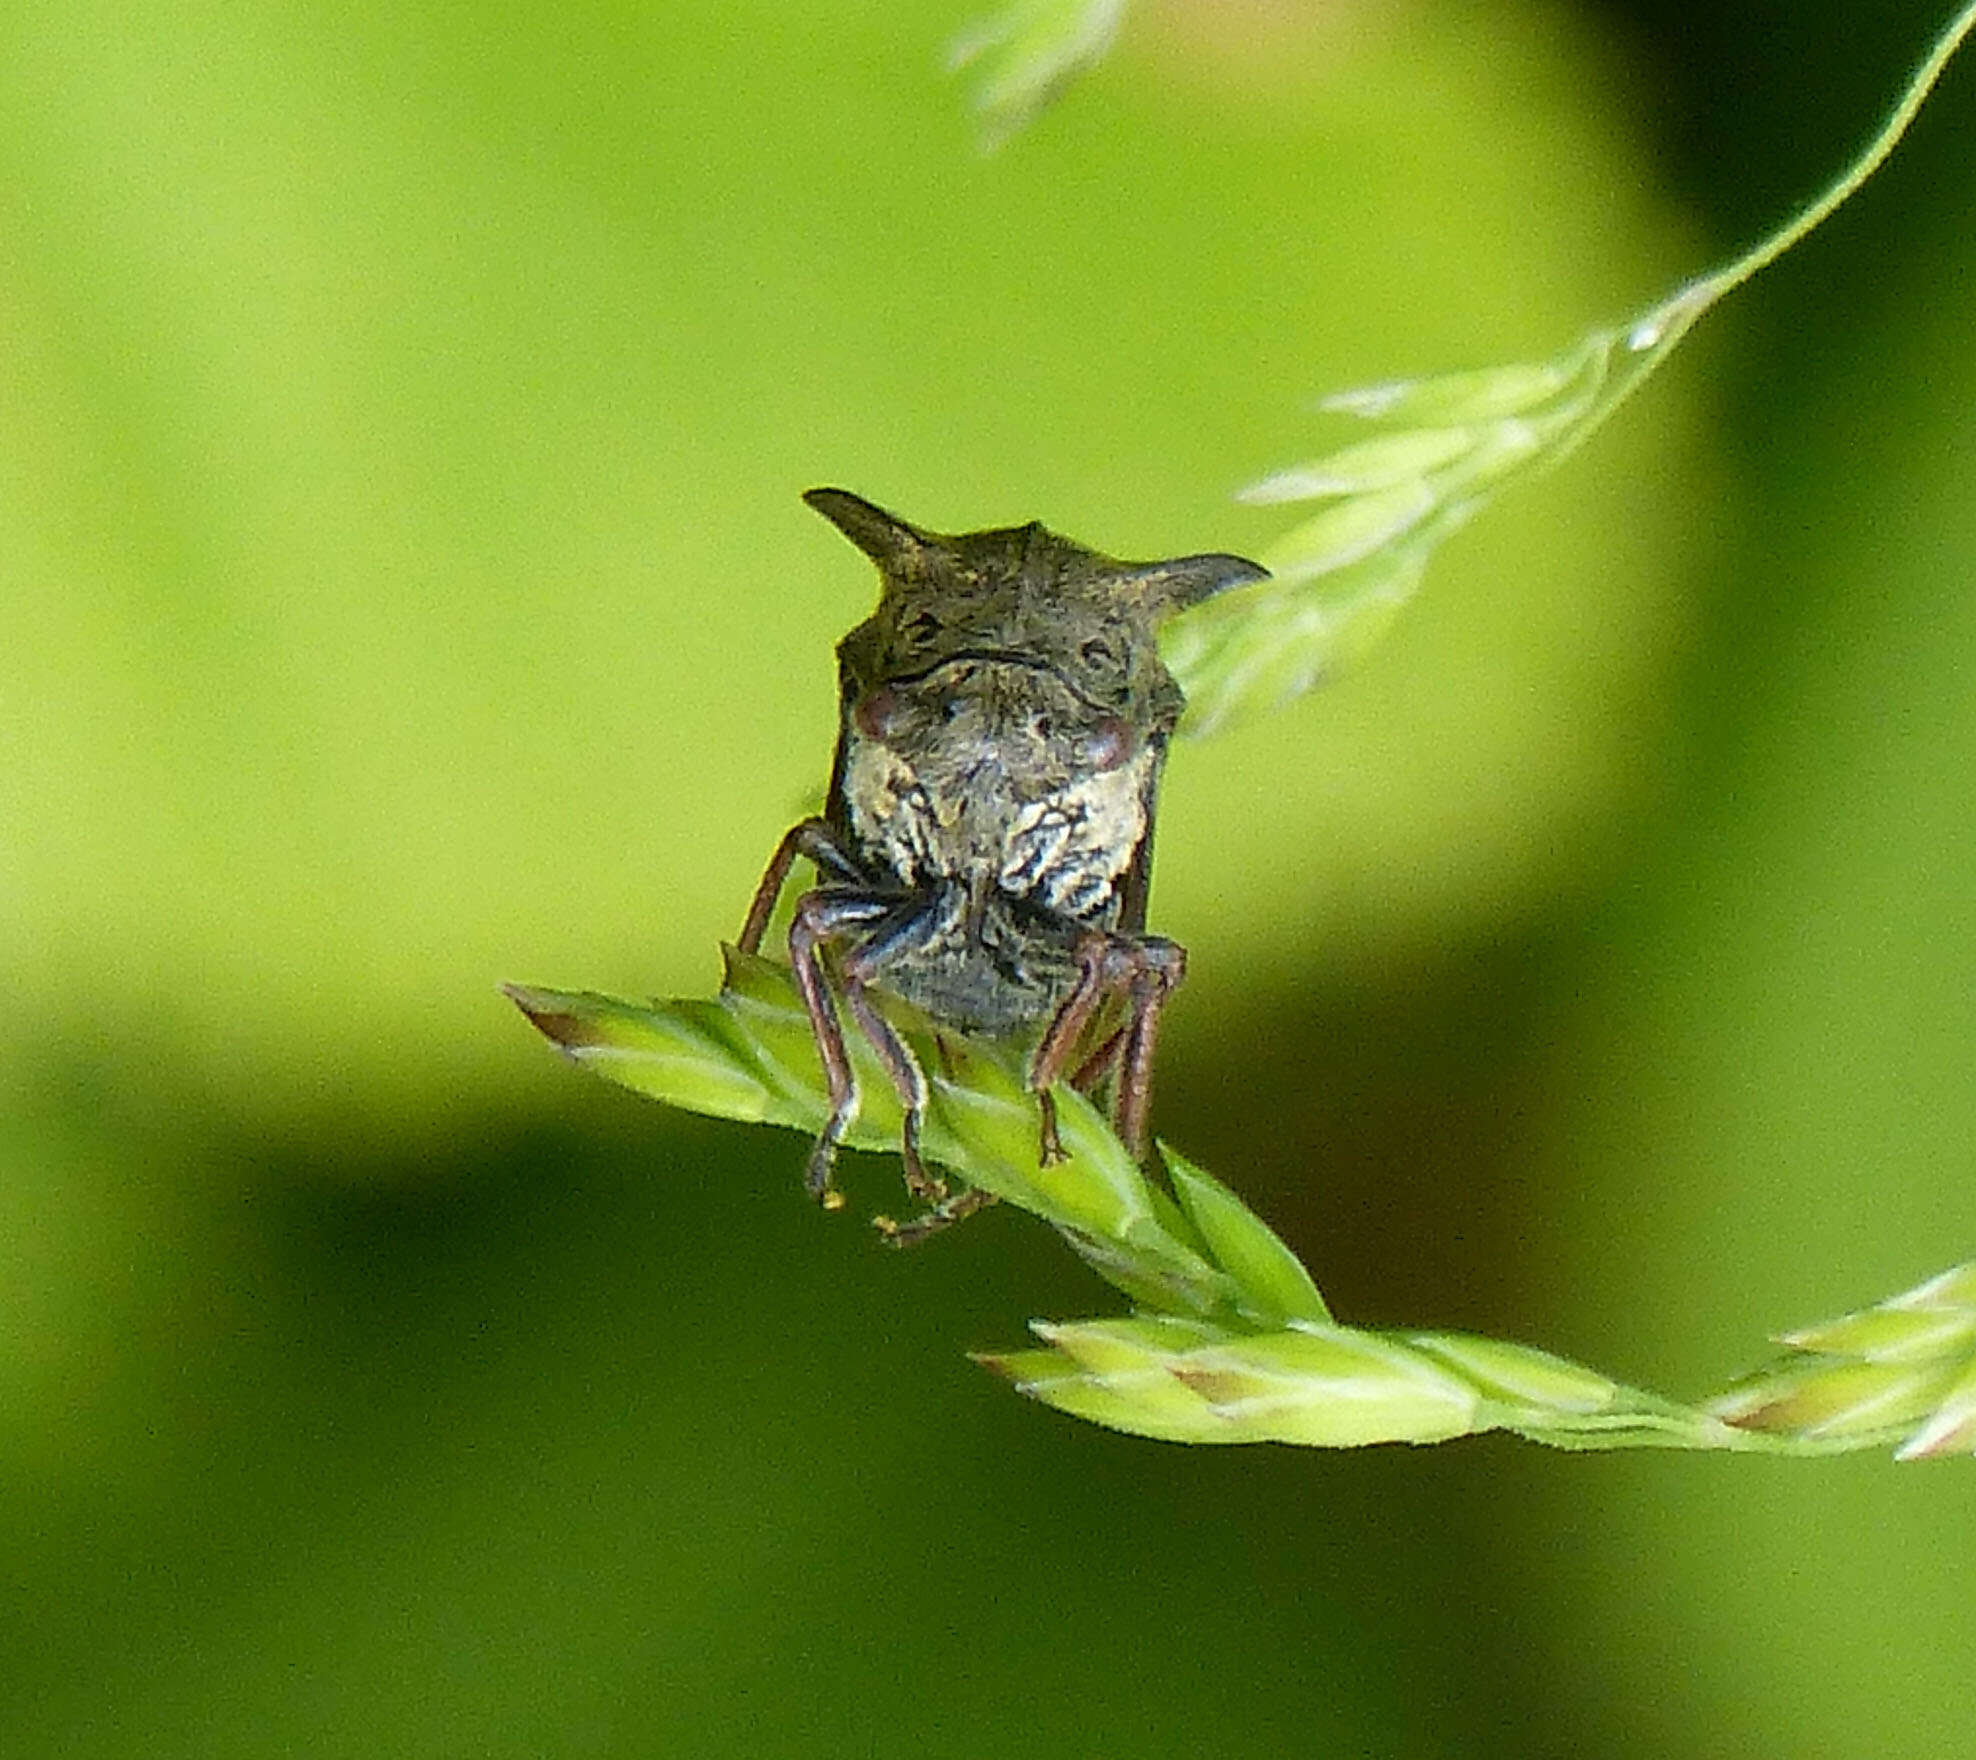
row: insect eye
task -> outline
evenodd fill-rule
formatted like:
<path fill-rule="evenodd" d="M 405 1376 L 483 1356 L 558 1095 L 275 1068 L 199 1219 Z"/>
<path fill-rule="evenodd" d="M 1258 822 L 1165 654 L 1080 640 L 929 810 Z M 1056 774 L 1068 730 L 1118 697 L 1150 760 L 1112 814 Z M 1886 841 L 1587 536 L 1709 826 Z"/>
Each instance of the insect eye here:
<path fill-rule="evenodd" d="M 1113 651 L 1107 643 L 1097 638 L 1093 638 L 1083 643 L 1079 651 L 1083 660 L 1093 666 L 1108 666 L 1114 659 Z"/>
<path fill-rule="evenodd" d="M 1081 754 L 1091 770 L 1098 773 L 1109 773 L 1122 767 L 1133 753 L 1132 733 L 1125 721 L 1115 716 L 1107 716 L 1084 738 Z"/>
<path fill-rule="evenodd" d="M 890 730 L 892 718 L 899 705 L 898 694 L 888 686 L 882 686 L 862 699 L 853 710 L 853 718 L 858 729 L 871 739 L 883 741 Z"/>

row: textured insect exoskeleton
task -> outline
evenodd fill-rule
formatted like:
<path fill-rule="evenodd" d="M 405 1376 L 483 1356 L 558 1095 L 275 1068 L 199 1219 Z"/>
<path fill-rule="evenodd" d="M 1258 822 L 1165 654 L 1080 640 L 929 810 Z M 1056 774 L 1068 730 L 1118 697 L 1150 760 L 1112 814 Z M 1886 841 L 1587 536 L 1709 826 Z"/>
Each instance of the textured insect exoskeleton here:
<path fill-rule="evenodd" d="M 1156 630 L 1166 616 L 1267 571 L 1236 556 L 1212 554 L 1148 563 L 1118 562 L 1032 525 L 948 536 L 923 531 L 841 489 L 814 489 L 804 498 L 876 563 L 883 583 L 878 609 L 839 643 L 840 729 L 825 811 L 788 831 L 765 872 L 739 940 L 744 952 L 757 950 L 794 859 L 815 865 L 819 883 L 798 899 L 788 938 L 792 966 L 815 1032 L 832 1108 L 807 1164 L 806 1185 L 829 1208 L 842 1202 L 831 1182 L 835 1149 L 858 1103 L 834 991 L 894 1082 L 905 1112 L 902 1147 L 908 1189 L 933 1209 L 895 1235 L 915 1238 L 983 1202 L 973 1190 L 953 1196 L 924 1169 L 918 1143 L 928 1084 L 915 1056 L 867 995 L 879 984 L 964 1034 L 1036 1034 L 1026 1076 L 1039 1101 L 1041 1161 L 1061 1157 L 1050 1087 L 1061 1078 L 1087 1090 L 1111 1079 L 1113 1121 L 1123 1141 L 1143 1156 L 1155 1036 L 1162 1008 L 1185 972 L 1183 949 L 1144 930 L 1160 768 L 1184 698 L 1156 651 Z"/>

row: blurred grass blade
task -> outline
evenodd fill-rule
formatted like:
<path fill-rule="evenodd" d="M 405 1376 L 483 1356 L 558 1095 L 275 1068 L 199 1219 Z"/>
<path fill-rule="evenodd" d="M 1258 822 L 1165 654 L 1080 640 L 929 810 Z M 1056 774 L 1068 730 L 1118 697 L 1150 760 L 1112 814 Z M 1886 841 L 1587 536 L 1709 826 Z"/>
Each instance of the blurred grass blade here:
<path fill-rule="evenodd" d="M 1163 654 L 1188 698 L 1182 732 L 1199 736 L 1278 707 L 1346 670 L 1381 638 L 1396 612 L 1415 593 L 1434 549 L 1512 482 L 1568 457 L 1662 363 L 1705 311 L 1813 230 L 1876 170 L 1900 139 L 1948 60 L 1976 22 L 1972 4 L 1942 34 L 1874 139 L 1824 192 L 1742 257 L 1693 281 L 1628 322 L 1594 329 L 1553 359 L 1372 386 L 1326 398 L 1324 411 L 1378 427 L 1376 438 L 1347 443 L 1314 460 L 1281 469 L 1241 492 L 1240 499 L 1268 505 L 1321 500 L 1325 508 L 1260 553 L 1273 578 L 1223 594 L 1171 620 L 1162 636 Z"/>
<path fill-rule="evenodd" d="M 975 25 L 955 42 L 949 54 L 950 69 L 978 69 L 972 103 L 980 123 L 983 148 L 993 150 L 1026 125 L 1070 83 L 1104 57 L 1113 42 L 1128 0 L 1023 0 Z"/>
<path fill-rule="evenodd" d="M 1197 736 L 1276 708 L 1348 669 L 1382 636 L 1395 613 L 1413 596 L 1434 550 L 1502 489 L 1532 470 L 1555 464 L 1594 430 L 1668 354 L 1712 300 L 1690 287 L 1631 325 L 1594 330 L 1553 360 L 1376 386 L 1328 398 L 1325 408 L 1386 431 L 1275 473 L 1241 492 L 1240 498 L 1258 504 L 1324 503 L 1321 509 L 1260 553 L 1271 579 L 1221 595 L 1172 620 L 1162 636 L 1163 653 L 1189 699 L 1183 731 Z"/>

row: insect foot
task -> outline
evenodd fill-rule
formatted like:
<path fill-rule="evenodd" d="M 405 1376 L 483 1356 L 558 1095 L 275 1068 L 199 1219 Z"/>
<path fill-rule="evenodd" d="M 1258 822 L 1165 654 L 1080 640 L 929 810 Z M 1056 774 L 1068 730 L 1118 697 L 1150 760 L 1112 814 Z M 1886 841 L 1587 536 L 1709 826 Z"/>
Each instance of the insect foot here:
<path fill-rule="evenodd" d="M 921 1215 L 901 1223 L 886 1215 L 875 1215 L 872 1220 L 884 1243 L 893 1248 L 902 1249 L 918 1245 L 956 1223 L 997 1201 L 994 1195 L 976 1188 L 969 1188 L 937 1204 Z"/>
<path fill-rule="evenodd" d="M 1134 1154 L 1144 1158 L 1155 1038 L 1163 1008 L 1185 973 L 1183 950 L 1145 930 L 1155 808 L 1164 758 L 1185 699 L 1158 655 L 1157 628 L 1169 615 L 1267 575 L 1256 563 L 1221 553 L 1150 562 L 1116 561 L 1032 524 L 946 536 L 914 526 L 842 489 L 815 489 L 804 498 L 878 566 L 879 605 L 838 644 L 839 728 L 825 809 L 783 836 L 754 896 L 738 945 L 757 952 L 796 860 L 810 862 L 818 882 L 798 899 L 787 935 L 790 958 L 826 1080 L 830 1112 L 806 1166 L 806 1186 L 827 1208 L 842 1203 L 831 1178 L 836 1148 L 857 1111 L 858 1094 L 838 1006 L 847 1011 L 900 1099 L 906 1187 L 927 1212 L 881 1229 L 897 1245 L 937 1232 L 987 1201 L 970 1188 L 954 1195 L 924 1167 L 919 1143 L 929 1088 L 916 1056 L 870 998 L 880 984 L 942 1027 L 995 1039 L 1040 1033 L 1027 1072 L 1039 1109 L 1039 1160 L 1046 1166 L 1065 1158 L 1051 1088 L 1061 1078 L 1088 1092 L 1109 1081 L 1112 1121 Z"/>

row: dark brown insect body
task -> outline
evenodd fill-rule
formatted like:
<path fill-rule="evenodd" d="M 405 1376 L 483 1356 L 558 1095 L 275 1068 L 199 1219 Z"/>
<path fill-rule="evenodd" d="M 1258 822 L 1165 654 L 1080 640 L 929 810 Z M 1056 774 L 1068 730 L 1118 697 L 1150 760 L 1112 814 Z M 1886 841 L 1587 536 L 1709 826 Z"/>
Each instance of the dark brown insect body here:
<path fill-rule="evenodd" d="M 761 883 L 740 940 L 745 951 L 757 949 L 793 860 L 810 859 L 820 882 L 798 902 L 788 944 L 829 1083 L 833 1111 L 807 1167 L 809 1189 L 833 1208 L 832 1157 L 857 1099 L 822 950 L 833 949 L 837 989 L 896 1086 L 905 1109 L 903 1150 L 909 1188 L 936 1207 L 905 1233 L 925 1232 L 980 1202 L 972 1192 L 953 1199 L 924 1170 L 917 1145 L 927 1086 L 916 1059 L 865 994 L 877 982 L 960 1031 L 1002 1036 L 1040 1027 L 1027 1078 L 1040 1099 L 1042 1159 L 1060 1156 L 1049 1087 L 1063 1075 L 1088 1088 L 1114 1072 L 1114 1122 L 1133 1151 L 1141 1154 L 1158 1012 L 1185 970 L 1178 945 L 1143 933 L 1159 771 L 1184 698 L 1157 655 L 1156 628 L 1167 615 L 1265 571 L 1234 556 L 1210 555 L 1144 564 L 1116 562 L 1032 525 L 948 537 L 919 530 L 843 490 L 819 489 L 804 497 L 877 563 L 884 585 L 878 609 L 839 644 L 840 730 L 826 810 L 786 834 Z M 1122 1012 L 1122 1022 L 1092 1049 L 1083 1044 Z"/>

